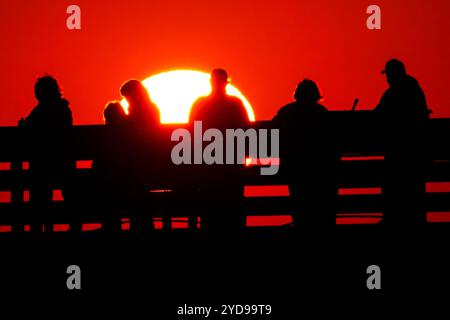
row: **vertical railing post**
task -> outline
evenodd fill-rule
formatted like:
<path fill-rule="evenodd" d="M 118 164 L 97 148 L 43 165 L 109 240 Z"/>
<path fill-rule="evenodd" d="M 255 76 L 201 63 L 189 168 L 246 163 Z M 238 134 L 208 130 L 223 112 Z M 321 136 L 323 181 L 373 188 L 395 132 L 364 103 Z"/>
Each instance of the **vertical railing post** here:
<path fill-rule="evenodd" d="M 11 204 L 13 211 L 14 216 L 12 219 L 12 233 L 20 233 L 24 232 L 24 224 L 22 212 L 24 200 L 24 186 L 23 165 L 22 160 L 16 159 L 11 162 L 10 172 L 11 171 L 13 178 L 13 183 L 11 191 Z"/>

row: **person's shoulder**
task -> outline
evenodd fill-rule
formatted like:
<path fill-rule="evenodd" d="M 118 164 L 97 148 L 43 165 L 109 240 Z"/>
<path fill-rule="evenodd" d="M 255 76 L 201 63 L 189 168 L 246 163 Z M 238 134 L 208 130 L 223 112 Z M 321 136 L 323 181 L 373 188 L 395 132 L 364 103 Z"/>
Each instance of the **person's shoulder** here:
<path fill-rule="evenodd" d="M 282 123 L 289 119 L 292 119 L 292 115 L 298 111 L 297 108 L 297 104 L 296 102 L 292 102 L 286 105 L 285 105 L 278 110 L 276 114 L 272 120 L 276 123 Z"/>
<path fill-rule="evenodd" d="M 62 116 L 67 117 L 71 117 L 72 115 L 72 111 L 70 107 L 69 106 L 70 102 L 66 99 L 62 98 L 58 103 L 57 106 L 58 106 L 57 110 L 58 114 L 62 117 Z"/>
<path fill-rule="evenodd" d="M 190 121 L 193 120 L 197 120 L 197 119 L 202 116 L 200 114 L 205 110 L 203 110 L 205 105 L 207 104 L 208 98 L 207 96 L 201 96 L 194 101 L 192 105 L 189 117 Z"/>
<path fill-rule="evenodd" d="M 245 106 L 243 102 L 240 98 L 233 96 L 228 96 L 227 98 L 229 102 L 229 105 L 233 106 L 233 107 L 237 112 L 244 113 L 246 114 L 246 110 Z"/>
<path fill-rule="evenodd" d="M 318 103 L 317 102 L 316 107 L 319 112 L 328 112 L 328 109 L 324 106 L 321 104 Z"/>
<path fill-rule="evenodd" d="M 31 115 L 29 116 L 37 114 L 41 112 L 42 112 L 43 109 L 41 105 L 37 104 L 39 105 L 34 106 L 31 111 L 29 115 Z"/>
<path fill-rule="evenodd" d="M 285 105 L 278 110 L 278 115 L 288 115 L 292 113 L 292 112 L 296 112 L 298 108 L 299 107 L 297 102 L 292 102 L 286 105 Z"/>
<path fill-rule="evenodd" d="M 243 101 L 238 97 L 230 95 L 227 95 L 226 97 L 228 101 L 236 105 L 243 105 Z"/>
<path fill-rule="evenodd" d="M 40 104 L 37 104 L 32 110 L 28 116 L 27 119 L 32 120 L 40 119 L 46 116 L 46 108 Z"/>
<path fill-rule="evenodd" d="M 412 76 L 408 74 L 405 78 L 405 82 L 408 84 L 415 85 L 419 85 L 419 83 L 417 79 Z"/>
<path fill-rule="evenodd" d="M 418 80 L 415 78 L 409 75 L 406 76 L 405 82 L 407 86 L 408 87 L 419 92 L 423 90 L 422 89 L 420 85 Z"/>
<path fill-rule="evenodd" d="M 69 108 L 70 103 L 67 99 L 63 98 L 62 98 L 59 104 L 61 108 L 67 112 L 71 112 L 70 106 Z"/>
<path fill-rule="evenodd" d="M 388 101 L 394 96 L 395 96 L 396 91 L 391 87 L 388 87 L 384 92 L 381 97 L 381 101 L 384 102 Z"/>
<path fill-rule="evenodd" d="M 209 101 L 209 97 L 207 96 L 201 96 L 199 97 L 194 101 L 193 106 L 203 105 Z"/>

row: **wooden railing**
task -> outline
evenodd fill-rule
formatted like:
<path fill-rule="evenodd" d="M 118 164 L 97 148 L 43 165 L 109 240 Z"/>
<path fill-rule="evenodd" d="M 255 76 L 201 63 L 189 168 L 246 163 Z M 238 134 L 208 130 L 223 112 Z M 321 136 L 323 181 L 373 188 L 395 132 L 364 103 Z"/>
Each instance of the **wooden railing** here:
<path fill-rule="evenodd" d="M 333 129 L 341 157 L 338 174 L 338 186 L 341 190 L 380 188 L 382 180 L 383 149 L 380 140 L 380 134 L 383 130 L 370 112 L 330 112 Z M 26 193 L 29 188 L 30 176 L 26 166 L 30 158 L 30 147 L 23 129 L 15 127 L 0 127 L 0 175 L 0 193 L 9 194 L 10 201 L 0 202 L 0 224 L 24 225 L 30 221 L 30 207 L 26 199 Z M 427 173 L 427 183 L 450 182 L 450 123 L 450 119 L 432 119 L 427 139 L 428 151 L 433 161 Z M 79 163 L 94 159 L 99 145 L 104 143 L 104 125 L 84 125 L 74 127 L 71 133 L 70 148 L 74 160 Z M 166 222 L 171 216 L 195 214 L 195 202 L 188 195 L 181 193 L 160 192 L 152 195 L 152 208 L 154 215 L 164 217 Z M 382 212 L 382 195 L 379 191 L 372 194 L 358 194 L 358 192 L 341 192 L 338 204 L 338 214 L 375 213 Z M 244 210 L 247 215 L 275 215 L 292 214 L 288 197 L 250 197 L 245 200 Z M 244 180 L 246 186 L 262 186 L 285 185 L 287 180 L 282 175 L 266 176 L 260 175 L 259 168 L 254 166 L 246 167 Z M 450 211 L 450 190 L 436 193 L 427 193 L 426 204 L 428 212 L 441 212 Z M 183 174 L 182 169 L 173 165 L 166 172 L 173 171 L 168 177 L 161 179 L 160 189 L 175 189 L 180 186 L 186 186 L 190 177 Z M 90 168 L 78 168 L 74 174 L 80 188 L 89 185 L 92 176 Z M 56 201 L 51 209 L 59 213 L 53 215 L 55 223 L 67 223 L 71 219 L 60 211 L 64 210 L 61 202 Z M 84 219 L 97 221 L 96 208 L 82 208 Z M 170 134 L 176 126 L 166 126 L 167 143 L 175 144 L 170 139 Z M 256 128 L 264 128 L 270 126 L 269 122 L 259 121 L 252 124 Z M 191 212 L 186 212 L 186 208 L 193 208 Z M 40 217 L 33 216 L 33 221 Z M 54 189 L 60 188 L 55 184 Z"/>

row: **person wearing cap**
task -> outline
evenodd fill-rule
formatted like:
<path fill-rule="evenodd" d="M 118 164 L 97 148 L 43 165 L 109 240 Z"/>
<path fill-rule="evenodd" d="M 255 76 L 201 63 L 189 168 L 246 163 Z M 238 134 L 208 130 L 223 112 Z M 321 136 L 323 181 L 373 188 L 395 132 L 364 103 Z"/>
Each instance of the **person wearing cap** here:
<path fill-rule="evenodd" d="M 335 145 L 329 122 L 327 109 L 319 103 L 322 98 L 317 84 L 313 80 L 305 79 L 298 84 L 294 94 L 294 101 L 281 108 L 272 120 L 273 126 L 280 129 L 281 144 L 280 149 L 281 164 L 280 173 L 288 178 L 290 195 L 294 208 L 293 221 L 294 227 L 304 226 L 308 229 L 321 230 L 327 231 L 335 225 L 336 199 L 336 185 L 335 181 L 336 169 L 336 154 Z"/>
<path fill-rule="evenodd" d="M 199 98 L 192 106 L 190 114 L 190 122 L 197 121 L 202 121 L 203 127 L 210 128 L 219 128 L 223 129 L 228 128 L 237 128 L 244 127 L 249 124 L 249 118 L 243 103 L 238 97 L 227 95 L 226 88 L 229 83 L 230 83 L 227 72 L 223 69 L 214 69 L 211 73 L 211 94 L 208 96 Z"/>
<path fill-rule="evenodd" d="M 239 237 L 240 233 L 245 226 L 245 217 L 241 211 L 241 205 L 243 196 L 242 165 L 238 164 L 218 164 L 214 165 L 196 165 L 195 182 L 199 191 L 204 211 L 201 217 L 201 225 L 208 237 L 218 239 L 227 239 Z M 246 128 L 250 122 L 247 112 L 242 101 L 238 98 L 227 94 L 226 88 L 229 83 L 228 74 L 224 69 L 214 69 L 211 73 L 211 95 L 200 98 L 194 103 L 190 113 L 190 124 L 201 120 L 203 129 L 215 128 L 221 130 L 224 137 L 226 129 Z"/>
<path fill-rule="evenodd" d="M 384 180 L 383 184 L 384 204 L 384 223 L 390 225 L 414 225 L 426 223 L 426 214 L 424 206 L 425 184 L 425 174 L 427 162 L 426 145 L 427 130 L 429 115 L 425 95 L 417 80 L 407 73 L 405 65 L 399 59 L 391 59 L 386 63 L 385 68 L 382 72 L 386 77 L 389 87 L 382 96 L 379 103 L 375 108 L 375 112 L 379 119 L 382 130 L 380 132 L 385 150 Z"/>
<path fill-rule="evenodd" d="M 417 80 L 406 72 L 405 64 L 397 59 L 391 59 L 386 64 L 385 69 L 381 71 L 386 77 L 389 87 L 385 92 L 375 110 L 378 112 L 389 115 L 390 118 L 395 121 L 402 119 L 403 121 L 407 120 L 409 124 L 413 124 L 417 121 L 422 121 L 428 119 L 429 115 L 425 95 Z"/>

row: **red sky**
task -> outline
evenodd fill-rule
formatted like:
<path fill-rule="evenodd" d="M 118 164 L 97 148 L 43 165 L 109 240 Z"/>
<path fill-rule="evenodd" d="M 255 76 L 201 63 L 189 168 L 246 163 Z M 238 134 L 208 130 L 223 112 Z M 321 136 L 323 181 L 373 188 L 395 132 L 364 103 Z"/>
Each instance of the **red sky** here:
<path fill-rule="evenodd" d="M 227 1 L 205 0 L 133 0 L 85 1 L 16 0 L 0 2 L 0 27 L 2 31 L 0 87 L 4 93 L 0 110 L 0 125 L 14 125 L 34 107 L 33 86 L 35 77 L 47 72 L 57 77 L 63 86 L 66 97 L 70 100 L 76 124 L 100 123 L 103 106 L 109 100 L 119 98 L 118 89 L 122 82 L 133 77 L 142 79 L 159 72 L 181 68 L 186 68 L 206 71 L 219 66 L 228 70 L 235 84 L 246 96 L 253 105 L 257 119 L 271 119 L 279 107 L 291 100 L 292 92 L 299 80 L 308 77 L 317 81 L 325 98 L 323 102 L 330 110 L 349 109 L 354 99 L 359 98 L 361 107 L 373 108 L 386 86 L 385 80 L 380 73 L 387 58 L 396 57 L 404 60 L 410 73 L 420 81 L 427 95 L 430 106 L 437 117 L 450 117 L 450 98 L 446 91 L 450 80 L 450 45 L 447 38 L 450 33 L 450 2 L 446 0 L 397 0 L 393 1 L 325 0 L 304 1 L 300 0 L 231 0 Z M 380 5 L 382 12 L 382 31 L 371 31 L 366 28 L 366 8 L 372 4 Z M 66 27 L 66 7 L 74 3 L 81 7 L 82 30 L 69 31 Z"/>

